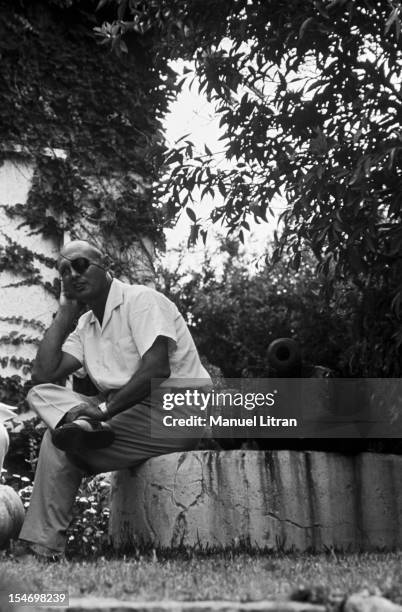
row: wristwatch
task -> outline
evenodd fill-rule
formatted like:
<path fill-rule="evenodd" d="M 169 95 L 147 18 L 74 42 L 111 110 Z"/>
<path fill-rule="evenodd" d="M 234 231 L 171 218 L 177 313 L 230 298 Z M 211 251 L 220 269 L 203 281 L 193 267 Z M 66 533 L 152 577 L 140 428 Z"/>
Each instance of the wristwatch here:
<path fill-rule="evenodd" d="M 105 400 L 104 402 L 101 402 L 98 406 L 99 409 L 102 413 L 105 418 L 107 418 L 109 417 L 109 413 L 107 408 L 107 404 Z"/>

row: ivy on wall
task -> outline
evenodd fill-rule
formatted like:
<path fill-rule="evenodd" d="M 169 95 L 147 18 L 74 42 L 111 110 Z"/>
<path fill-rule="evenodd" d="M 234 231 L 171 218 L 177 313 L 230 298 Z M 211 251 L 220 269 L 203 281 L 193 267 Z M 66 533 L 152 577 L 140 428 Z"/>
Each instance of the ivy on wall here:
<path fill-rule="evenodd" d="M 164 148 L 161 121 L 175 90 L 173 79 L 162 78 L 161 74 L 168 72 L 165 61 L 158 57 L 158 65 L 153 65 L 152 38 L 145 36 L 132 35 L 125 44 L 130 46 L 130 53 L 117 56 L 96 43 L 93 29 L 96 25 L 95 12 L 96 2 L 32 2 L 11 3 L 0 0 L 0 102 L 2 110 L 0 121 L 0 142 L 18 146 L 34 160 L 36 168 L 26 207 L 8 208 L 9 215 L 22 214 L 31 228 L 48 236 L 60 236 L 66 230 L 95 222 L 101 235 L 108 238 L 112 234 L 123 248 L 130 245 L 139 236 L 146 235 L 161 244 L 163 218 L 162 209 L 152 205 L 152 183 L 157 178 Z M 106 14 L 99 12 L 99 24 L 104 20 Z"/>
<path fill-rule="evenodd" d="M 55 260 L 40 253 L 34 252 L 28 248 L 22 246 L 8 236 L 5 232 L 0 231 L 0 235 L 5 244 L 0 245 L 0 272 L 6 270 L 14 274 L 17 278 L 21 275 L 28 277 L 11 282 L 7 285 L 3 285 L 3 288 L 12 287 L 16 288 L 26 285 L 30 286 L 39 284 L 48 292 L 54 296 L 58 296 L 60 292 L 60 283 L 58 278 L 54 279 L 53 283 L 43 280 L 42 275 L 37 263 L 41 263 L 50 268 L 54 268 L 56 264 Z M 12 206 L 3 207 L 11 211 L 11 217 L 15 214 Z M 15 208 L 19 211 L 20 207 L 18 204 Z"/>
<path fill-rule="evenodd" d="M 37 330 L 43 332 L 47 329 L 43 322 L 39 321 L 35 319 L 27 319 L 21 316 L 0 316 L 0 322 L 5 322 L 10 324 L 14 324 L 21 325 L 25 327 L 29 327 Z"/>
<path fill-rule="evenodd" d="M 26 395 L 32 384 L 28 382 L 23 382 L 19 374 L 7 377 L 0 377 L 0 401 L 14 406 L 18 406 L 22 411 L 27 410 L 26 399 Z"/>
<path fill-rule="evenodd" d="M 33 3 L 27 0 L 12 3 L 0 0 L 0 164 L 13 153 L 16 157 L 33 162 L 34 174 L 27 202 L 5 206 L 6 213 L 33 232 L 59 241 L 66 230 L 74 237 L 85 235 L 88 227 L 94 228 L 97 239 L 108 247 L 116 275 L 127 275 L 128 260 L 123 255 L 125 249 L 144 236 L 150 237 L 157 246 L 163 246 L 163 209 L 153 203 L 152 185 L 158 176 L 164 150 L 164 142 L 161 122 L 175 91 L 175 73 L 167 68 L 167 58 L 154 55 L 152 35 L 129 35 L 117 55 L 97 43 L 94 29 L 108 19 L 107 8 L 96 11 L 97 2 L 90 0 L 44 0 Z M 36 254 L 6 237 L 0 249 L 0 272 L 7 270 L 18 275 L 14 285 L 39 284 L 56 296 L 59 290 L 58 284 L 45 283 L 38 265 L 55 266 L 54 260 L 41 260 Z M 30 342 L 30 337 L 21 333 L 8 338 L 0 337 L 0 343 Z M 13 388 L 14 380 L 5 386 Z"/>

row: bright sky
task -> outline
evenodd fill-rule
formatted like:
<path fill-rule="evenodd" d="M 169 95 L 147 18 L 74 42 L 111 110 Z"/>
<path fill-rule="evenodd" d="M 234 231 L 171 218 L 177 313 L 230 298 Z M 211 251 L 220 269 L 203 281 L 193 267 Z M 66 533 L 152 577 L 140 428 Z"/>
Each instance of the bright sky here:
<path fill-rule="evenodd" d="M 194 84 L 191 90 L 185 84 L 177 100 L 172 104 L 165 123 L 167 142 L 172 144 L 185 134 L 190 134 L 189 139 L 193 141 L 197 149 L 204 153 L 204 143 L 213 152 L 222 151 L 222 141 L 218 140 L 221 134 L 213 106 L 203 95 L 199 94 L 197 84 Z M 187 243 L 191 222 L 183 209 L 175 228 L 165 230 L 167 246 L 167 253 L 163 263 L 169 267 L 175 265 L 179 255 L 172 251 L 183 243 Z M 246 244 L 245 251 L 253 258 L 252 253 L 262 254 L 268 241 L 276 226 L 276 222 L 255 224 L 250 218 L 251 234 L 245 233 Z M 187 254 L 184 264 L 196 270 L 201 264 L 205 248 L 200 240 L 196 247 Z M 214 204 L 211 198 L 204 198 L 202 202 L 190 206 L 195 210 L 197 217 L 207 220 Z M 222 229 L 208 222 L 208 231 L 207 248 L 213 251 L 217 243 L 213 235 L 226 234 Z M 173 68 L 180 73 L 184 62 L 175 62 Z"/>

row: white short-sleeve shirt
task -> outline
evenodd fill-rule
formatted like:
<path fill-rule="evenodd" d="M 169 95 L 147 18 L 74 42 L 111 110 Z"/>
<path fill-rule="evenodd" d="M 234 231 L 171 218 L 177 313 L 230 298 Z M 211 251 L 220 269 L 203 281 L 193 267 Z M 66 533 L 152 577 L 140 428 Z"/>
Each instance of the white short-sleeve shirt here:
<path fill-rule="evenodd" d="M 171 375 L 161 386 L 185 386 L 190 382 L 191 386 L 204 386 L 211 383 L 209 375 L 202 365 L 195 345 L 186 323 L 174 303 L 158 291 L 143 285 L 130 285 L 114 279 L 111 285 L 106 303 L 102 326 L 91 310 L 80 317 L 76 328 L 68 337 L 62 347 L 63 352 L 69 353 L 79 360 L 86 372 L 100 391 L 106 391 L 120 388 L 126 384 L 140 366 L 142 356 L 147 352 L 158 336 L 168 337 L 169 362 Z"/>

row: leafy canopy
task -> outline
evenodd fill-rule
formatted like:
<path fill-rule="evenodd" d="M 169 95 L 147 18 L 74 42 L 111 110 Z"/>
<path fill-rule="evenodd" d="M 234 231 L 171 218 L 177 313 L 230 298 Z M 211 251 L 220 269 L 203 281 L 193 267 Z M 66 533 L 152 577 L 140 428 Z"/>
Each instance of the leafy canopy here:
<path fill-rule="evenodd" d="M 244 241 L 251 217 L 262 223 L 280 198 L 285 207 L 272 253 L 274 260 L 287 260 L 298 270 L 304 250 L 312 250 L 318 261 L 318 270 L 327 274 L 327 289 L 340 278 L 357 286 L 359 321 L 352 347 L 355 363 L 365 364 L 363 368 L 351 368 L 365 375 L 400 375 L 402 335 L 400 330 L 402 229 L 401 222 L 402 187 L 401 126 L 402 111 L 401 64 L 401 8 L 397 0 L 142 0 L 101 0 L 100 5 L 118 6 L 117 19 L 99 32 L 115 45 L 130 31 L 155 33 L 155 57 L 192 59 L 195 67 L 183 77 L 191 80 L 196 72 L 201 88 L 215 105 L 223 133 L 222 142 L 228 163 L 222 167 L 207 148 L 200 155 L 186 136 L 165 156 L 167 179 L 160 186 L 158 197 L 167 199 L 172 219 L 185 206 L 193 224 L 191 238 L 207 236 L 190 204 L 198 187 L 202 196 L 217 198 L 211 220 L 223 223 L 231 234 Z"/>
<path fill-rule="evenodd" d="M 169 198 L 170 213 L 174 215 L 189 202 L 194 187 L 200 186 L 203 193 L 224 198 L 212 215 L 213 221 L 222 221 L 232 233 L 248 228 L 248 217 L 263 220 L 277 197 L 284 198 L 288 207 L 282 217 L 283 233 L 277 240 L 275 254 L 278 258 L 285 247 L 292 253 L 294 268 L 298 267 L 301 251 L 305 245 L 311 247 L 325 271 L 335 268 L 356 278 L 369 272 L 384 277 L 400 255 L 401 163 L 400 121 L 402 110 L 401 75 L 400 6 L 392 0 L 307 0 L 146 0 L 109 0 L 109 4 L 118 4 L 119 13 L 113 36 L 109 25 L 104 26 L 104 34 L 116 39 L 130 30 L 145 32 L 153 28 L 159 32 L 158 52 L 163 56 L 193 58 L 201 87 L 215 103 L 223 131 L 226 156 L 231 163 L 228 169 L 217 168 L 209 151 L 198 157 L 189 141 L 180 141 L 167 158 L 169 178 L 160 191 Z M 194 215 L 193 237 L 197 235 L 197 220 Z"/>
<path fill-rule="evenodd" d="M 43 0 L 33 3 L 25 1 L 11 3 L 0 0 L 0 100 L 2 111 L 0 118 L 1 150 L 7 158 L 13 149 L 35 161 L 35 173 L 28 197 L 28 206 L 9 206 L 7 212 L 12 216 L 21 216 L 30 227 L 46 236 L 61 236 L 68 230 L 84 236 L 92 229 L 110 247 L 111 255 L 129 247 L 144 235 L 163 245 L 163 210 L 153 205 L 152 186 L 158 175 L 164 149 L 162 119 L 175 90 L 173 73 L 163 60 L 155 60 L 151 36 L 129 35 L 122 48 L 131 51 L 118 57 L 97 44 L 95 28 L 108 16 L 106 9 L 95 15 L 96 2 L 92 0 Z M 115 256 L 118 271 L 129 275 L 131 271 L 123 258 Z"/>

